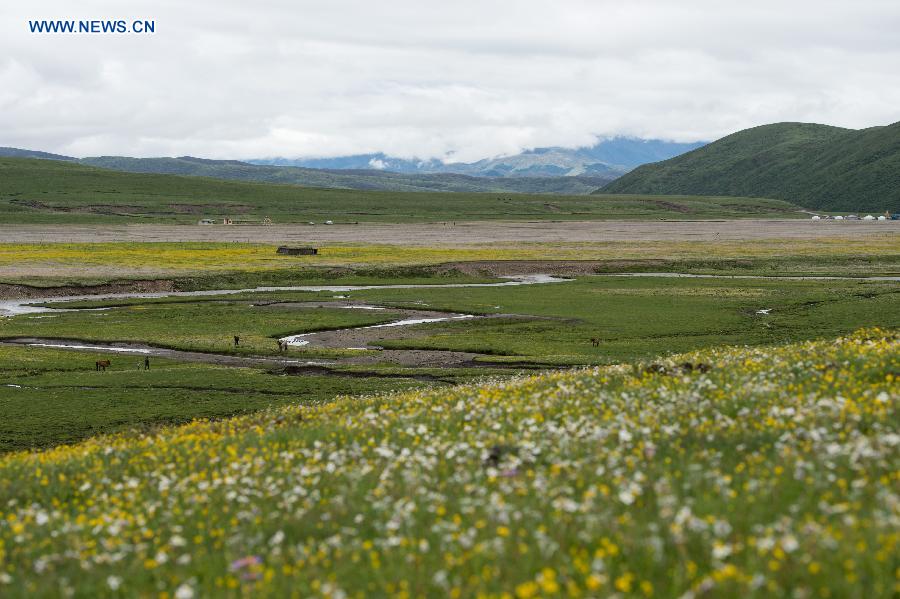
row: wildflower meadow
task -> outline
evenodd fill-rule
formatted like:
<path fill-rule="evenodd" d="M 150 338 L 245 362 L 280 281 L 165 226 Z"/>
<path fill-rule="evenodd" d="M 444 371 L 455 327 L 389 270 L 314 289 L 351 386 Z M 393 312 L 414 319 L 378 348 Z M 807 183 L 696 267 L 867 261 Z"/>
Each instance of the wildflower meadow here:
<path fill-rule="evenodd" d="M 243 417 L 102 437 L 41 452 L 19 452 L 0 457 L 0 595 L 7 597 L 76 596 L 135 596 L 186 599 L 209 596 L 448 597 L 888 597 L 900 594 L 900 412 L 900 337 L 893 331 L 869 329 L 842 338 L 768 347 L 707 350 L 649 364 L 610 366 L 434 390 L 350 398 L 275 409 Z"/>

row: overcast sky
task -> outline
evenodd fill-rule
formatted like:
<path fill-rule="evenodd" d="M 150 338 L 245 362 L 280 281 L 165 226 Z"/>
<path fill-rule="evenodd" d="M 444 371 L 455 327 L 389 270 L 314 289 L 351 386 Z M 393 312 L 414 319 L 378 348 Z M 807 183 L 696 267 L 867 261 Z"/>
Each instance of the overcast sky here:
<path fill-rule="evenodd" d="M 685 141 L 710 140 L 749 126 L 781 121 L 809 121 L 858 128 L 900 121 L 900 0 L 734 0 L 505 0 L 326 1 L 268 0 L 31 0 L 0 2 L 0 144 L 81 156 L 109 154 L 151 156 L 188 154 L 216 158 L 329 156 L 380 151 L 403 157 L 435 157 L 469 161 L 532 147 L 590 145 L 598 137 L 622 135 Z M 156 34 L 31 34 L 27 23 L 34 19 L 154 19 Z"/>

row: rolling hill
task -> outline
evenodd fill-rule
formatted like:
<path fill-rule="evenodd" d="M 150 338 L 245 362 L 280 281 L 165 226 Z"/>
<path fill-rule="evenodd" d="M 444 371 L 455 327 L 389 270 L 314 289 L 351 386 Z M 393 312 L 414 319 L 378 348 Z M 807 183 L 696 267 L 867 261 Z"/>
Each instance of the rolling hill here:
<path fill-rule="evenodd" d="M 562 194 L 571 195 L 588 194 L 638 165 L 671 157 L 701 145 L 615 137 L 584 148 L 539 148 L 511 156 L 487 159 L 472 163 L 446 163 L 436 160 L 399 159 L 382 153 L 319 159 L 212 160 L 188 156 L 176 157 L 142 158 L 111 156 L 78 158 L 45 152 L 0 146 L 0 157 L 33 158 L 74 162 L 118 171 L 207 177 L 230 180 L 291 184 L 313 187 L 371 190 Z"/>
<path fill-rule="evenodd" d="M 119 172 L 67 161 L 14 158 L 0 158 L 0 223 L 77 223 L 144 222 L 195 223 L 201 217 L 231 217 L 239 221 L 259 222 L 266 216 L 279 223 L 333 220 L 337 222 L 435 222 L 451 220 L 559 220 L 739 218 L 744 217 L 796 217 L 798 208 L 782 201 L 739 198 L 713 198 L 618 196 L 472 193 L 412 192 L 315 188 L 292 185 L 163 174 Z"/>
<path fill-rule="evenodd" d="M 213 160 L 191 157 L 136 158 L 119 156 L 76 158 L 43 152 L 4 147 L 0 149 L 0 158 L 32 158 L 73 162 L 106 169 L 136 173 L 166 174 L 205 177 L 229 180 L 288 184 L 315 187 L 364 190 L 518 193 L 537 193 L 579 195 L 589 194 L 619 174 L 590 173 L 580 176 L 503 177 L 488 177 L 450 173 L 400 173 L 370 168 L 364 169 L 323 169 L 276 165 L 262 165 L 232 160 Z"/>
<path fill-rule="evenodd" d="M 778 198 L 809 208 L 827 211 L 864 211 L 869 212 L 900 211 L 900 122 L 887 126 L 856 130 L 806 123 L 779 123 L 743 130 L 683 155 L 658 163 L 644 165 L 603 187 L 597 193 L 628 194 L 662 194 L 716 195 Z"/>

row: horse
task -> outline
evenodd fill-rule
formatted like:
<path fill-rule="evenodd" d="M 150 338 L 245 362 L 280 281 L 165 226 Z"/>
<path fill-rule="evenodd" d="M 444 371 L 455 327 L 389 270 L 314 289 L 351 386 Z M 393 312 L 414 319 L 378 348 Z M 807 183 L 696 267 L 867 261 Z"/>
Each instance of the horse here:
<path fill-rule="evenodd" d="M 600 341 L 600 339 L 598 338 L 590 338 L 590 341 L 593 347 L 599 347 Z"/>
<path fill-rule="evenodd" d="M 105 371 L 107 367 L 111 367 L 111 361 L 107 359 L 108 360 L 99 360 L 95 362 L 95 371 Z"/>

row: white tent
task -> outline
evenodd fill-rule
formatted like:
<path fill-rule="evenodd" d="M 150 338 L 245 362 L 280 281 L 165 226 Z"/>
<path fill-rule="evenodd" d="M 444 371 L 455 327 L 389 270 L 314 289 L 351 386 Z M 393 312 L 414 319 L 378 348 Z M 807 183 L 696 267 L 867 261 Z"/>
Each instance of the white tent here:
<path fill-rule="evenodd" d="M 870 214 L 863 217 L 863 220 L 870 221 L 875 220 L 875 217 Z"/>
<path fill-rule="evenodd" d="M 821 217 L 817 215 L 813 215 L 815 216 L 812 216 L 811 220 L 820 220 Z"/>
<path fill-rule="evenodd" d="M 878 222 L 879 221 L 883 221 L 887 220 L 887 217 L 883 216 L 885 215 L 881 215 L 877 217 Z"/>
<path fill-rule="evenodd" d="M 835 220 L 844 220 L 844 217 L 840 215 L 836 216 L 835 215 Z"/>

